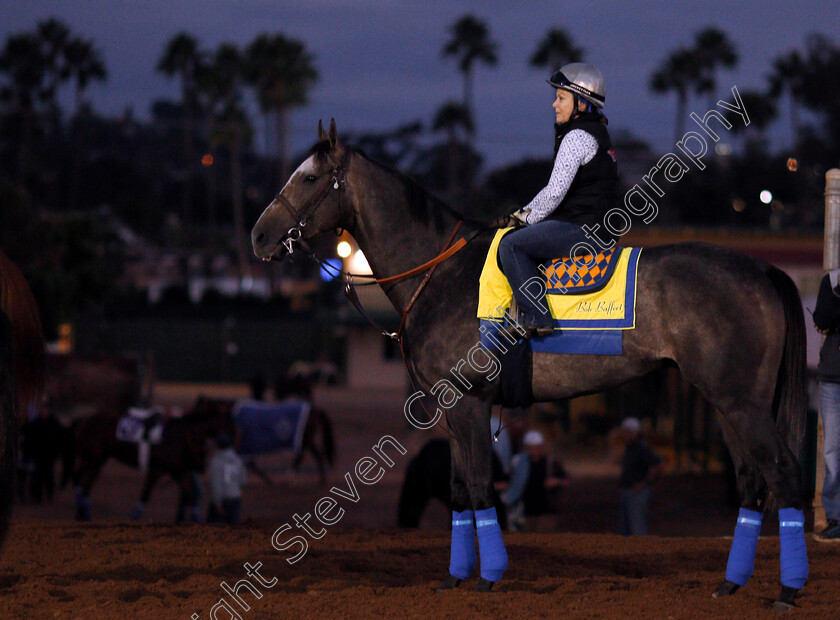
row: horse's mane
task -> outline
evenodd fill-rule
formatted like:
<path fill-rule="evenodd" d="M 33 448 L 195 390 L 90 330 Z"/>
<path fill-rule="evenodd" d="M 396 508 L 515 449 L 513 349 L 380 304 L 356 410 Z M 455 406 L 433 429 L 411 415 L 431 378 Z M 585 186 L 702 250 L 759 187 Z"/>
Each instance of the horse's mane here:
<path fill-rule="evenodd" d="M 360 148 L 344 145 L 352 152 L 359 155 L 369 162 L 395 176 L 403 185 L 407 201 L 409 215 L 416 221 L 427 226 L 432 219 L 436 229 L 441 232 L 444 227 L 443 213 L 446 212 L 461 220 L 465 219 L 461 214 L 428 190 L 413 178 L 385 163 L 370 156 Z M 325 139 L 316 143 L 308 152 L 307 157 L 313 155 L 322 163 L 333 148 L 330 141 Z"/>
<path fill-rule="evenodd" d="M 44 342 L 39 310 L 26 279 L 14 263 L 0 251 L 0 311 L 6 315 L 12 327 L 15 369 L 18 385 L 18 399 L 22 412 L 27 404 L 38 400 L 44 389 L 44 371 L 45 359 Z"/>

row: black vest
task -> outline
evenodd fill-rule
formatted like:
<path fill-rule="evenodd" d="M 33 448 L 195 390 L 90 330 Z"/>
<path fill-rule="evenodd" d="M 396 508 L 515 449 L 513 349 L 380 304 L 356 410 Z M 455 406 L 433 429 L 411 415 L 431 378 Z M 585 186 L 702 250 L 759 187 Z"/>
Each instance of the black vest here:
<path fill-rule="evenodd" d="M 592 135 L 598 143 L 598 149 L 595 156 L 586 164 L 579 168 L 565 197 L 548 218 L 570 222 L 581 226 L 587 225 L 591 228 L 599 224 L 597 236 L 606 242 L 614 239 L 604 227 L 604 216 L 608 211 L 621 205 L 618 170 L 609 135 L 600 115 L 592 113 L 587 113 L 561 125 L 555 124 L 555 157 L 563 139 L 571 130 L 580 129 Z"/>

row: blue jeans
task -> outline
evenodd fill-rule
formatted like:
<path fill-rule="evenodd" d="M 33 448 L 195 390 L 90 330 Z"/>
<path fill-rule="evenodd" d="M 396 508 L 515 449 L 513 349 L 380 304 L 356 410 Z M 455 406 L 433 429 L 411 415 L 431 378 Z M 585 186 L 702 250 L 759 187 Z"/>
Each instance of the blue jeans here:
<path fill-rule="evenodd" d="M 639 535 L 648 535 L 648 505 L 651 491 L 649 487 L 645 486 L 638 490 L 628 489 L 621 489 L 620 500 L 619 532 L 622 536 Z"/>
<path fill-rule="evenodd" d="M 825 478 L 822 490 L 822 502 L 827 519 L 840 521 L 840 383 L 821 381 L 820 386 L 820 414 L 822 418 L 824 431 L 824 447 L 823 451 L 826 468 Z"/>
<path fill-rule="evenodd" d="M 552 326 L 552 320 L 545 301 L 545 276 L 536 268 L 535 261 L 541 264 L 552 258 L 570 256 L 575 245 L 583 241 L 594 247 L 581 227 L 572 223 L 553 220 L 545 220 L 507 234 L 500 243 L 498 251 L 503 270 L 510 283 L 514 295 L 524 316 L 524 324 L 531 326 Z"/>

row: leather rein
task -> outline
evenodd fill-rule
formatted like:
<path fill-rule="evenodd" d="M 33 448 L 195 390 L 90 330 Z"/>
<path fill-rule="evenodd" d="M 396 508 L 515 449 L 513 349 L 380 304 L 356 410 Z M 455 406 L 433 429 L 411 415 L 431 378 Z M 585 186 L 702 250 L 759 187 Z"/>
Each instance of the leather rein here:
<path fill-rule="evenodd" d="M 298 221 L 296 225 L 290 228 L 280 241 L 290 256 L 294 253 L 296 244 L 306 254 L 315 259 L 327 271 L 343 277 L 346 283 L 344 293 L 357 310 L 375 327 L 384 335 L 400 342 L 402 348 L 402 335 L 408 314 L 434 272 L 438 264 L 448 259 L 466 246 L 468 242 L 462 237 L 452 244 L 462 224 L 462 220 L 458 220 L 440 252 L 432 259 L 407 271 L 391 276 L 376 279 L 373 275 L 355 274 L 341 270 L 323 261 L 310 249 L 306 246 L 302 236 L 303 230 L 311 217 L 329 195 L 330 190 L 338 190 L 339 212 L 342 207 L 342 199 L 351 152 L 350 147 L 346 147 L 341 161 L 332 168 L 330 181 L 322 186 L 305 204 L 301 209 L 297 209 L 279 192 L 275 197 Z M 425 272 L 423 279 L 402 311 L 399 326 L 396 332 L 389 332 L 376 323 L 363 308 L 354 287 L 359 285 L 390 284 L 418 275 Z M 365 278 L 373 281 L 354 285 L 353 278 Z"/>
<path fill-rule="evenodd" d="M 437 266 L 465 247 L 468 241 L 462 237 L 452 244 L 462 224 L 462 219 L 458 220 L 440 252 L 433 259 L 402 273 L 382 278 L 376 278 L 371 275 L 355 274 L 341 270 L 320 259 L 307 245 L 302 238 L 302 230 L 307 224 L 309 219 L 325 200 L 331 189 L 339 192 L 339 212 L 341 211 L 342 199 L 351 152 L 349 147 L 345 147 L 345 152 L 340 163 L 333 167 L 330 181 L 321 187 L 306 203 L 302 209 L 298 210 L 279 192 L 275 198 L 299 221 L 281 239 L 280 243 L 285 247 L 289 255 L 294 254 L 296 244 L 303 253 L 315 259 L 325 271 L 342 276 L 345 282 L 344 294 L 360 314 L 374 327 L 384 335 L 397 341 L 412 385 L 416 393 L 418 381 L 405 339 L 405 323 L 410 311 L 429 281 Z M 373 280 L 360 285 L 385 284 L 395 283 L 417 275 L 426 272 L 406 306 L 402 310 L 398 329 L 394 332 L 389 332 L 377 323 L 364 309 L 355 290 L 353 278 L 358 277 Z M 426 408 L 425 403 L 421 400 L 421 405 L 430 421 L 433 417 Z M 451 435 L 449 428 L 443 427 L 444 431 Z"/>

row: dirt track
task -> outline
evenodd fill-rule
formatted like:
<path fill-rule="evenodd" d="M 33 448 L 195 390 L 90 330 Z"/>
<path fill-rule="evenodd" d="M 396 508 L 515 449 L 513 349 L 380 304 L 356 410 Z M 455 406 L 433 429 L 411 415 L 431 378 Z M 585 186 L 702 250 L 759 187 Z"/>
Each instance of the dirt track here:
<path fill-rule="evenodd" d="M 339 453 L 326 488 L 319 486 L 311 460 L 298 478 L 283 472 L 288 459 L 271 457 L 263 464 L 276 482 L 272 487 L 251 479 L 245 489 L 242 510 L 247 523 L 239 528 L 162 524 L 175 516 L 176 486 L 165 482 L 153 497 L 143 523 L 125 523 L 141 487 L 140 473 L 118 464 L 108 464 L 92 494 L 93 524 L 73 523 L 73 493 L 66 488 L 48 505 L 16 505 L 9 539 L 0 556 L 0 618 L 190 618 L 194 612 L 208 620 L 212 606 L 226 596 L 220 582 L 232 585 L 247 576 L 243 565 L 263 562 L 258 574 L 279 580 L 272 588 L 260 588 L 262 599 L 246 598 L 251 611 L 235 607 L 243 618 L 496 617 L 667 618 L 774 618 L 768 607 L 779 591 L 778 525 L 766 517 L 753 582 L 729 600 L 715 601 L 709 597 L 721 579 L 728 551 L 736 513 L 723 503 L 724 485 L 718 476 L 667 476 L 653 488 L 651 538 L 625 539 L 609 533 L 615 528 L 617 472 L 602 445 L 577 446 L 565 442 L 561 452 L 572 475 L 559 517 L 548 528 L 562 533 L 505 535 L 511 566 L 497 591 L 485 596 L 471 592 L 474 581 L 451 593 L 433 593 L 448 567 L 448 512 L 438 502 L 428 506 L 419 531 L 395 531 L 397 500 L 405 466 L 432 433 L 408 429 L 400 413 L 403 394 L 354 394 L 338 390 L 318 393 L 316 401 L 333 414 Z M 378 484 L 359 489 L 359 502 L 344 505 L 347 514 L 294 565 L 284 562 L 296 549 L 281 553 L 271 548 L 271 533 L 298 513 L 311 512 L 316 501 L 344 480 L 344 476 L 384 433 L 392 435 L 409 450 Z M 808 540 L 812 574 L 800 599 L 801 609 L 785 617 L 832 618 L 840 601 L 840 546 L 822 546 Z M 162 400 L 188 405 L 196 391 L 179 388 L 162 392 Z M 219 610 L 217 618 L 231 617 Z"/>
<path fill-rule="evenodd" d="M 457 591 L 440 594 L 433 591 L 448 566 L 448 535 L 438 532 L 409 532 L 332 528 L 292 567 L 270 545 L 271 530 L 253 526 L 236 529 L 212 526 L 139 525 L 119 523 L 77 525 L 69 522 L 16 521 L 0 565 L 0 604 L 5 618 L 190 618 L 193 612 L 208 620 L 212 606 L 224 597 L 245 618 L 367 618 L 371 617 L 438 618 L 505 617 L 646 618 L 772 618 L 768 607 L 778 592 L 778 538 L 760 539 L 755 575 L 749 586 L 727 600 L 714 601 L 709 595 L 720 580 L 730 541 L 719 538 L 622 538 L 615 535 L 569 534 L 530 534 L 506 535 L 511 567 L 496 592 L 481 594 L 470 592 L 474 579 Z M 812 576 L 800 597 L 801 608 L 784 616 L 794 618 L 834 618 L 840 596 L 839 549 L 808 542 Z M 222 580 L 231 585 L 246 577 L 243 565 L 260 563 L 259 574 L 267 584 L 278 578 L 271 588 L 258 586 L 255 576 L 251 580 L 263 596 L 259 600 L 241 591 L 251 611 L 240 610 L 220 586 Z M 231 617 L 220 610 L 217 618 Z"/>

